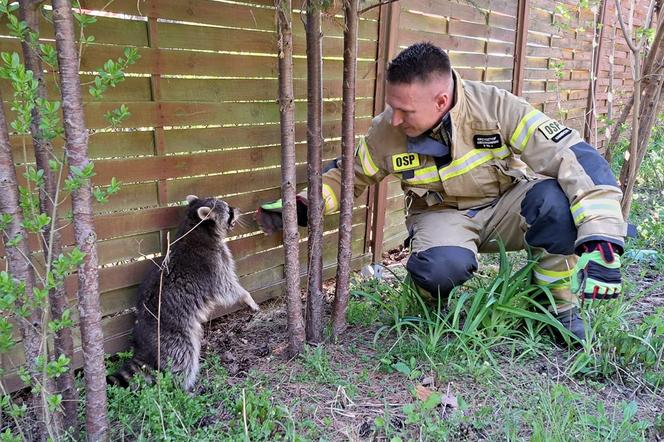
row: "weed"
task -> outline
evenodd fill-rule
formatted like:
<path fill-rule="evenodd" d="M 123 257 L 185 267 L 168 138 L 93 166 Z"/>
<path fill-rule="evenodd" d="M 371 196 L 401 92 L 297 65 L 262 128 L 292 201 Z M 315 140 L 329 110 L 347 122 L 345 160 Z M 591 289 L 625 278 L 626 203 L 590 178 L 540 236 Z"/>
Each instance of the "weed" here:
<path fill-rule="evenodd" d="M 350 300 L 347 311 L 347 319 L 349 324 L 356 325 L 369 326 L 377 322 L 379 315 L 379 311 L 375 306 L 368 303 L 354 300 Z"/>
<path fill-rule="evenodd" d="M 495 363 L 494 349 L 498 346 L 512 345 L 512 355 L 519 354 L 518 358 L 538 353 L 543 346 L 542 335 L 545 327 L 551 327 L 569 340 L 576 339 L 551 314 L 545 306 L 554 302 L 552 294 L 548 287 L 532 285 L 530 281 L 531 272 L 537 261 L 531 258 L 522 269 L 515 271 L 501 243 L 500 248 L 500 265 L 496 275 L 484 281 L 477 281 L 473 290 L 466 288 L 455 288 L 444 305 L 442 297 L 437 297 L 435 307 L 407 280 L 396 287 L 386 286 L 382 293 L 359 291 L 372 303 L 387 311 L 383 316 L 391 320 L 376 333 L 375 344 L 385 333 L 396 333 L 397 339 L 380 362 L 386 367 L 398 362 L 391 359 L 392 354 L 398 355 L 396 359 L 407 362 L 410 356 L 428 361 L 435 367 L 437 363 L 455 363 L 465 367 L 477 367 L 480 374 L 486 371 L 485 362 Z"/>
<path fill-rule="evenodd" d="M 538 399 L 539 408 L 526 415 L 526 422 L 530 423 L 532 431 L 530 440 L 535 442 L 544 441 L 565 441 L 569 440 L 588 441 L 600 440 L 613 441 L 631 441 L 644 440 L 648 426 L 647 422 L 636 420 L 637 406 L 635 402 L 621 403 L 611 412 L 607 412 L 603 402 L 592 403 L 581 395 L 572 392 L 566 387 L 562 385 L 554 385 L 551 391 L 542 390 Z"/>
<path fill-rule="evenodd" d="M 258 384 L 248 382 L 229 387 L 226 374 L 217 357 L 210 356 L 204 363 L 201 371 L 204 375 L 199 383 L 197 394 L 186 393 L 179 387 L 179 383 L 169 371 L 155 373 L 155 383 L 149 384 L 139 376 L 134 377 L 130 388 L 109 387 L 109 420 L 114 423 L 111 430 L 111 440 L 150 440 L 155 439 L 177 441 L 206 441 L 250 439 L 267 441 L 285 439 L 300 440 L 295 431 L 294 422 L 287 408 L 274 403 L 270 390 L 261 390 Z"/>
<path fill-rule="evenodd" d="M 322 384 L 337 384 L 340 380 L 338 373 L 331 367 L 328 354 L 324 346 L 305 346 L 305 348 L 301 358 L 305 371 L 299 380 L 306 381 L 314 380 L 312 381 Z"/>

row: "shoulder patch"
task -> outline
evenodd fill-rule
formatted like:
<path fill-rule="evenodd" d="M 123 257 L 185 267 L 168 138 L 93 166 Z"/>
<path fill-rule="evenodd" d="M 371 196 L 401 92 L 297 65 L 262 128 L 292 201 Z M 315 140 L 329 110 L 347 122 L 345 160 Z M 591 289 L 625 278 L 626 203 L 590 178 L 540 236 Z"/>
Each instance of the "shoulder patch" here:
<path fill-rule="evenodd" d="M 420 166 L 420 161 L 418 153 L 403 153 L 399 154 L 392 155 L 392 159 L 393 171 L 397 172 L 419 168 Z"/>
<path fill-rule="evenodd" d="M 573 131 L 558 122 L 552 119 L 547 119 L 538 126 L 538 129 L 542 134 L 547 139 L 557 143 L 563 139 Z"/>

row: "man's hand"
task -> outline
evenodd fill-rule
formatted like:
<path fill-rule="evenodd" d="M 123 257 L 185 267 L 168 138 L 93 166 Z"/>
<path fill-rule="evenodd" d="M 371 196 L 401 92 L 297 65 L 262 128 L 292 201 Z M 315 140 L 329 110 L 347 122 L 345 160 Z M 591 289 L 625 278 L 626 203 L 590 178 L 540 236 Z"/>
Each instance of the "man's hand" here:
<path fill-rule="evenodd" d="M 278 200 L 266 203 L 261 205 L 256 212 L 255 218 L 260 228 L 265 234 L 270 235 L 282 230 L 283 228 L 282 214 L 283 208 L 282 200 L 278 198 Z M 298 225 L 305 227 L 307 226 L 307 207 L 306 200 L 298 196 L 297 199 L 297 213 Z"/>
<path fill-rule="evenodd" d="M 617 298 L 622 291 L 620 270 L 621 264 L 617 246 L 609 242 L 603 241 L 591 241 L 581 245 L 579 250 L 581 254 L 572 275 L 571 288 L 573 293 L 582 292 L 585 299 L 600 300 Z"/>

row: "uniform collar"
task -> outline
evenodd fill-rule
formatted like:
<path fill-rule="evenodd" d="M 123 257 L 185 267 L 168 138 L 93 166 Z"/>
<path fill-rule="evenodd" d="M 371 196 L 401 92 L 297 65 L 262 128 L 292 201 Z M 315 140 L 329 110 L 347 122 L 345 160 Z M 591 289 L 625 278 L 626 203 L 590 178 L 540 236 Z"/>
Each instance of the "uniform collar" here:
<path fill-rule="evenodd" d="M 459 118 L 464 109 L 466 105 L 466 99 L 464 91 L 464 86 L 463 81 L 459 75 L 455 70 L 452 70 L 452 74 L 454 78 L 454 98 L 455 102 L 449 112 L 451 128 L 454 130 L 455 122 L 459 121 Z"/>

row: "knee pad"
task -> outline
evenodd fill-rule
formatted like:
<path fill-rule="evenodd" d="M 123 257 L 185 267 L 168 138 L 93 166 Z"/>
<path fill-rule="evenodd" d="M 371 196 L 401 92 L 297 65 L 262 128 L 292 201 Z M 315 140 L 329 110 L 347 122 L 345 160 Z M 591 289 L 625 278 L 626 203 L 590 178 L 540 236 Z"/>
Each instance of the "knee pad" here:
<path fill-rule="evenodd" d="M 412 254 L 409 259 L 406 266 L 414 282 L 419 286 L 433 295 L 438 295 L 447 296 L 453 288 L 462 284 L 472 277 L 478 266 L 474 252 L 466 248 L 455 246 L 437 246 Z"/>
<path fill-rule="evenodd" d="M 526 243 L 534 247 L 544 248 L 550 254 L 570 255 L 574 253 L 574 246 L 577 236 L 577 230 L 571 213 L 569 200 L 557 181 L 553 179 L 546 179 L 534 185 L 526 194 L 521 205 L 521 214 L 525 219 L 529 227 L 525 237 Z"/>

